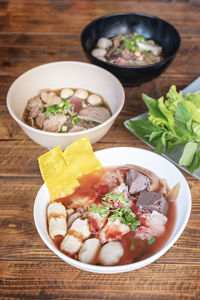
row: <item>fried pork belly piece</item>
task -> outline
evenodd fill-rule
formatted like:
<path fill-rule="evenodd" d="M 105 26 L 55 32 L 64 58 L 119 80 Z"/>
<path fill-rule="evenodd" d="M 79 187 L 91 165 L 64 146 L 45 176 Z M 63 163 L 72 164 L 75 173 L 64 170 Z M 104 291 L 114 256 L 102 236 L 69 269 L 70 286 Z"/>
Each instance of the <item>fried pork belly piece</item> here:
<path fill-rule="evenodd" d="M 160 213 L 154 210 L 152 213 L 148 213 L 144 216 L 145 220 L 146 226 L 142 226 L 138 227 L 135 231 L 135 237 L 143 240 L 148 239 L 146 240 L 153 238 L 151 237 L 156 237 L 161 235 L 165 230 L 165 226 L 167 221 L 167 217 Z"/>
<path fill-rule="evenodd" d="M 98 236 L 102 243 L 106 243 L 106 242 L 115 240 L 119 239 L 124 235 L 130 231 L 130 227 L 124 224 L 120 223 L 119 219 L 118 219 L 113 222 L 109 221 L 108 221 L 101 231 L 98 234 Z"/>
<path fill-rule="evenodd" d="M 47 214 L 49 229 L 49 233 L 51 238 L 53 239 L 57 236 L 65 236 L 67 232 L 67 224 L 66 219 L 67 215 L 65 206 L 60 203 L 56 202 L 52 202 L 54 203 L 50 203 L 47 209 Z"/>
<path fill-rule="evenodd" d="M 94 259 L 98 252 L 101 246 L 99 239 L 95 238 L 91 238 L 87 240 L 86 240 L 83 245 L 79 252 L 78 256 L 78 260 L 82 262 L 91 264 L 94 260 Z"/>
<path fill-rule="evenodd" d="M 124 250 L 122 244 L 118 241 L 113 241 L 108 243 L 102 247 L 99 253 L 99 258 L 100 262 L 104 265 L 114 265 L 118 263 L 120 259 L 123 255 L 124 254 Z"/>

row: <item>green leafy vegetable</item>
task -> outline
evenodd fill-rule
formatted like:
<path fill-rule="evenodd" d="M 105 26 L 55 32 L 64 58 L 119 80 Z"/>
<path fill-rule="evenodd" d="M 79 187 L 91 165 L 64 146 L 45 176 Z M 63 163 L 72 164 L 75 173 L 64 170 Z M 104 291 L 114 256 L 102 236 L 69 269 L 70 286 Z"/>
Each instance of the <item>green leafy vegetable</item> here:
<path fill-rule="evenodd" d="M 177 147 L 183 147 L 183 151 L 181 156 L 179 159 L 179 164 L 187 167 L 190 172 L 193 172 L 200 167 L 200 92 L 194 93 L 193 95 L 187 94 L 184 98 L 181 91 L 177 92 L 175 86 L 171 86 L 166 96 L 165 100 L 163 96 L 156 101 L 156 100 L 142 93 L 142 98 L 149 110 L 148 119 L 136 120 L 127 122 L 127 126 L 130 131 L 138 136 L 145 141 L 153 146 L 156 153 L 161 154 L 166 150 L 171 150 Z"/>

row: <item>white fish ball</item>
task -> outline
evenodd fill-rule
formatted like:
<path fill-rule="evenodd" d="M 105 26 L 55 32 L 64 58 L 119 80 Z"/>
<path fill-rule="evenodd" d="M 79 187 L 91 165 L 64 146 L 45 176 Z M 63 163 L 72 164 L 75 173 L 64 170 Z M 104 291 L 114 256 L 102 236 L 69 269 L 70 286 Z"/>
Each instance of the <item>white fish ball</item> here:
<path fill-rule="evenodd" d="M 68 98 L 73 96 L 74 92 L 72 89 L 68 88 L 65 88 L 61 90 L 60 95 L 62 99 Z"/>
<path fill-rule="evenodd" d="M 81 89 L 77 89 L 75 92 L 74 96 L 78 97 L 79 98 L 84 100 L 87 99 L 88 95 L 88 94 L 87 90 Z"/>
<path fill-rule="evenodd" d="M 113 265 L 117 264 L 122 256 L 123 256 L 124 252 L 123 246 L 122 246 L 120 242 L 116 241 L 111 241 L 113 242 L 109 242 L 102 247 L 99 254 L 99 258 L 100 262 L 104 265 Z"/>
<path fill-rule="evenodd" d="M 91 53 L 93 56 L 99 58 L 97 57 L 101 57 L 105 56 L 107 51 L 105 49 L 99 48 L 95 48 L 97 49 L 93 49 Z"/>
<path fill-rule="evenodd" d="M 112 41 L 109 39 L 103 37 L 99 39 L 97 43 L 97 47 L 99 48 L 103 48 L 104 49 L 108 48 L 112 46 Z"/>
<path fill-rule="evenodd" d="M 95 238 L 91 238 L 91 239 L 86 240 L 83 245 L 79 252 L 78 256 L 78 260 L 85 263 L 92 263 L 100 248 L 101 244 L 99 240 L 100 239 Z"/>
<path fill-rule="evenodd" d="M 102 101 L 101 97 L 97 95 L 93 94 L 89 96 L 87 100 L 87 102 L 91 105 L 96 106 L 94 105 L 99 105 Z"/>

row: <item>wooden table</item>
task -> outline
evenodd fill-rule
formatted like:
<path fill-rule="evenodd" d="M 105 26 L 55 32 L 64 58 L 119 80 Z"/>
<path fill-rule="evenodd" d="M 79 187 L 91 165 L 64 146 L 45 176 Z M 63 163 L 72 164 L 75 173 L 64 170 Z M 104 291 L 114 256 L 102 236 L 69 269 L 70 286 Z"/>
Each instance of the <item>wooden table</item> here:
<path fill-rule="evenodd" d="M 94 146 L 94 150 L 120 146 L 129 146 L 150 149 L 126 130 L 122 122 L 146 111 L 145 106 L 141 100 L 142 91 L 157 98 L 164 94 L 172 84 L 176 84 L 178 89 L 182 89 L 197 77 L 200 72 L 200 0 L 194 0 L 161 1 L 153 0 L 135 1 L 131 0 L 111 1 L 35 0 L 30 1 L 22 0 L 1 0 L 0 5 L 0 299 L 138 299 L 200 299 L 200 182 L 188 175 L 184 174 L 190 186 L 193 200 L 191 216 L 186 228 L 180 238 L 170 250 L 153 264 L 139 270 L 117 275 L 102 275 L 85 272 L 77 269 L 63 262 L 46 247 L 37 233 L 33 219 L 33 205 L 36 194 L 42 183 L 37 161 L 37 157 L 46 151 L 27 137 L 8 113 L 6 105 L 6 94 L 11 83 L 21 74 L 25 71 L 40 64 L 62 60 L 70 60 L 87 61 L 80 44 L 80 32 L 87 23 L 100 16 L 111 13 L 123 11 L 133 11 L 153 14 L 170 22 L 177 28 L 181 35 L 182 41 L 180 51 L 173 62 L 163 75 L 152 81 L 135 88 L 125 88 L 126 100 L 124 108 L 112 128 L 106 136 Z"/>

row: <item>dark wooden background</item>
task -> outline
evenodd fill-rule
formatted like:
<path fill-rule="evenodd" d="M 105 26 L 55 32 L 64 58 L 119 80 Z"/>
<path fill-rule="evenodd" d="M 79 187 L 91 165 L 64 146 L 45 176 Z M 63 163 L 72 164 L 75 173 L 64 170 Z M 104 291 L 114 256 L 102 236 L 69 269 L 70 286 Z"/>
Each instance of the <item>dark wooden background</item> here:
<path fill-rule="evenodd" d="M 25 71 L 38 65 L 54 61 L 68 60 L 87 61 L 81 48 L 80 41 L 80 32 L 87 23 L 96 18 L 109 13 L 122 12 L 140 12 L 153 14 L 168 21 L 177 28 L 181 35 L 182 41 L 180 50 L 173 62 L 163 75 L 154 80 L 139 87 L 125 89 L 126 101 L 124 108 L 112 128 L 106 136 L 94 146 L 94 150 L 118 146 L 134 146 L 150 150 L 141 142 L 124 128 L 123 121 L 146 111 L 145 107 L 141 100 L 141 93 L 144 92 L 157 98 L 164 94 L 172 84 L 176 84 L 178 89 L 182 89 L 200 75 L 200 0 L 155 1 L 109 0 L 80 1 L 66 0 L 2 0 L 0 4 L 0 299 L 132 299 L 200 299 L 200 182 L 184 173 L 191 189 L 193 203 L 191 216 L 186 228 L 180 238 L 170 250 L 153 264 L 139 270 L 121 274 L 111 275 L 93 274 L 79 270 L 63 262 L 46 247 L 36 232 L 33 219 L 33 205 L 36 194 L 42 182 L 37 162 L 37 157 L 46 151 L 26 136 L 9 114 L 6 105 L 6 95 L 9 87 L 16 78 Z"/>

